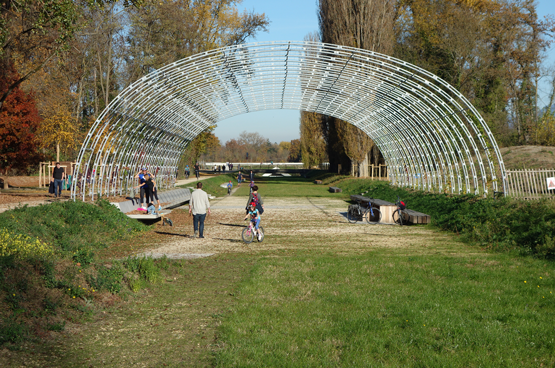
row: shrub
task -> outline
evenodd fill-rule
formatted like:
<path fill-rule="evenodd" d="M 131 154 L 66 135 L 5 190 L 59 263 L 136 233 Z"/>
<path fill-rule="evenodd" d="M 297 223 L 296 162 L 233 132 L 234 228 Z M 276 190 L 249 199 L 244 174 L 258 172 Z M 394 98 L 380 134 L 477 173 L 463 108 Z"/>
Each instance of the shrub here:
<path fill-rule="evenodd" d="M 32 239 L 31 237 L 20 234 L 16 234 L 5 229 L 0 229 L 0 257 L 8 257 L 12 256 L 18 259 L 26 259 L 35 258 L 46 259 L 51 257 L 54 253 L 54 249 L 50 246 L 37 239 Z"/>
<path fill-rule="evenodd" d="M 124 274 L 124 271 L 119 262 L 114 262 L 110 267 L 104 266 L 97 266 L 97 277 L 89 277 L 89 283 L 94 289 L 99 290 L 106 290 L 112 293 L 118 293 L 121 291 Z"/>

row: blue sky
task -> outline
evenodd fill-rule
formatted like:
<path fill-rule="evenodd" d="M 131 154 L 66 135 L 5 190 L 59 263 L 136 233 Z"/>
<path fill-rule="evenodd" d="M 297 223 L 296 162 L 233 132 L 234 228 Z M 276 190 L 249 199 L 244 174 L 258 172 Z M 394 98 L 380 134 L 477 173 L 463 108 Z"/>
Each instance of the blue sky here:
<path fill-rule="evenodd" d="M 302 40 L 309 32 L 318 31 L 318 22 L 316 12 L 316 0 L 243 0 L 240 9 L 254 10 L 258 13 L 265 13 L 271 22 L 268 33 L 260 33 L 255 39 L 248 42 L 261 41 Z M 269 110 L 236 116 L 219 122 L 218 126 L 214 132 L 222 144 L 233 138 L 237 138 L 242 131 L 257 132 L 272 142 L 288 141 L 300 138 L 299 128 L 300 112 L 291 110 Z M 542 17 L 548 14 L 555 14 L 555 0 L 539 0 L 538 5 L 538 14 Z M 550 91 L 548 78 L 544 78 L 540 87 L 540 97 L 544 102 L 541 106 L 547 103 L 547 95 Z M 555 67 L 555 45 L 548 50 L 545 65 Z"/>

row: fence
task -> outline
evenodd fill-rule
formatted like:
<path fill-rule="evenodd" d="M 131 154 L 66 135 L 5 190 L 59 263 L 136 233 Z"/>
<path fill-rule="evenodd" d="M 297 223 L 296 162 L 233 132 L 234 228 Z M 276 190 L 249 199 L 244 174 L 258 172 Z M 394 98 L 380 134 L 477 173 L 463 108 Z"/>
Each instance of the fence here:
<path fill-rule="evenodd" d="M 506 170 L 507 182 L 506 195 L 516 198 L 529 199 L 543 199 L 541 198 L 555 199 L 555 189 L 548 189 L 548 178 L 555 178 L 555 169 L 524 169 L 520 170 Z M 555 179 L 551 180 L 555 182 Z"/>

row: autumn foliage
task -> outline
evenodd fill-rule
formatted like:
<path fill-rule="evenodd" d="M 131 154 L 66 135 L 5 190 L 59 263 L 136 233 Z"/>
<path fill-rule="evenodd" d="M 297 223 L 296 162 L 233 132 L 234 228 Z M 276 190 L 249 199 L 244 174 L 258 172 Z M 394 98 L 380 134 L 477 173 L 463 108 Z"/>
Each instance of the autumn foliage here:
<path fill-rule="evenodd" d="M 8 95 L 0 112 L 0 170 L 7 174 L 11 170 L 26 171 L 29 166 L 37 164 L 43 158 L 38 149 L 38 141 L 36 137 L 36 133 L 40 126 L 41 120 L 32 93 L 27 93 L 16 86 L 12 93 Z M 0 72 L 0 93 L 4 93 L 13 82 L 15 80 L 19 79 L 19 75 L 11 65 L 10 67 Z"/>

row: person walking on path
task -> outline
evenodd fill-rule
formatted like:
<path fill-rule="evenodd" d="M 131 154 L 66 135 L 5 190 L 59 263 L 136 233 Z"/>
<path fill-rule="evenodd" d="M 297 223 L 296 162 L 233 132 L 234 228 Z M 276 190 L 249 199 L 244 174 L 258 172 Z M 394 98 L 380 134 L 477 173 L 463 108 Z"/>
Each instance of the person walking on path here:
<path fill-rule="evenodd" d="M 227 185 L 228 193 L 228 195 L 231 195 L 231 193 L 233 185 L 231 179 Z"/>
<path fill-rule="evenodd" d="M 240 186 L 242 179 L 242 173 L 239 171 L 237 178 L 238 182 L 238 187 Z"/>
<path fill-rule="evenodd" d="M 253 187 L 255 186 L 254 181 L 251 181 L 250 184 L 250 194 L 254 193 L 253 192 Z"/>
<path fill-rule="evenodd" d="M 198 163 L 198 161 L 194 166 L 195 173 L 197 181 L 199 180 L 200 171 L 200 167 Z"/>
<path fill-rule="evenodd" d="M 53 171 L 53 176 L 51 180 L 52 181 L 54 182 L 54 193 L 55 197 L 61 197 L 61 195 L 63 180 L 65 180 L 65 173 L 64 168 L 60 167 L 60 162 L 56 162 L 55 167 Z"/>
<path fill-rule="evenodd" d="M 190 170 L 189 165 L 186 165 L 185 170 L 185 178 L 188 179 L 190 174 Z"/>
<path fill-rule="evenodd" d="M 208 196 L 206 192 L 202 190 L 202 182 L 197 182 L 197 189 L 191 194 L 191 198 L 189 202 L 189 213 L 193 215 L 194 237 L 204 238 L 204 223 L 207 213 L 210 214 L 210 205 Z"/>

